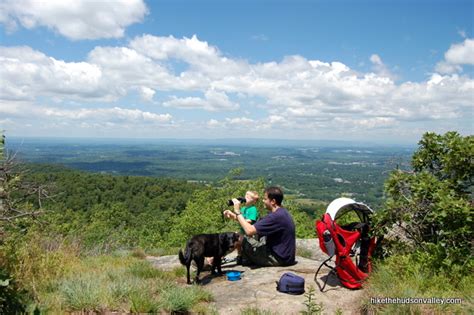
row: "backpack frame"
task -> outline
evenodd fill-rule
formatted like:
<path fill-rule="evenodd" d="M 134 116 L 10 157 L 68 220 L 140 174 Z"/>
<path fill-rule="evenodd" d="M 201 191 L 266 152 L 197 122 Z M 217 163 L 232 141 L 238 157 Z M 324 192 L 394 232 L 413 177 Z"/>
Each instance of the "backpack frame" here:
<path fill-rule="evenodd" d="M 371 271 L 371 257 L 375 247 L 375 238 L 369 238 L 369 228 L 370 216 L 373 212 L 369 207 L 362 203 L 358 203 L 351 199 L 347 198 L 338 198 L 329 205 L 327 210 L 322 219 L 315 222 L 315 226 L 318 237 L 321 250 L 327 254 L 329 258 L 322 262 L 315 274 L 314 279 L 318 285 L 322 293 L 331 274 L 336 275 L 339 279 L 342 285 L 351 289 L 358 289 L 362 287 L 362 283 L 367 279 L 368 275 Z M 343 226 L 338 225 L 335 221 L 335 219 L 350 211 L 355 211 L 362 222 L 356 222 Z M 326 278 L 322 287 L 317 280 L 317 275 L 323 266 L 329 267 L 330 271 Z M 335 255 L 336 257 L 334 266 L 329 265 L 329 263 Z M 356 263 L 354 263 L 351 257 L 355 257 Z"/>

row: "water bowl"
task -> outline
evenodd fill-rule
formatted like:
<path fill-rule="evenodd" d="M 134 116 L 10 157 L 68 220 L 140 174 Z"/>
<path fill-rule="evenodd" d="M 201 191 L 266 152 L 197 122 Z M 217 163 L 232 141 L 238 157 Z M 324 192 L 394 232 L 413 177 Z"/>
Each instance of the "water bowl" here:
<path fill-rule="evenodd" d="M 227 276 L 227 280 L 232 281 L 236 281 L 241 279 L 241 272 L 239 271 L 230 271 L 226 273 Z"/>

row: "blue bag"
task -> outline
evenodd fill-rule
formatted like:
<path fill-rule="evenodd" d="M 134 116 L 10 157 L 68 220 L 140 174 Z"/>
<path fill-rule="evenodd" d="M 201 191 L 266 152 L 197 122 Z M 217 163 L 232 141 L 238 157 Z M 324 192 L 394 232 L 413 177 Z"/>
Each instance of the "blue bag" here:
<path fill-rule="evenodd" d="M 302 294 L 305 292 L 304 288 L 305 282 L 304 278 L 301 277 L 295 274 L 288 272 L 282 275 L 280 279 L 277 283 L 277 289 L 279 292 L 291 294 L 296 295 Z"/>

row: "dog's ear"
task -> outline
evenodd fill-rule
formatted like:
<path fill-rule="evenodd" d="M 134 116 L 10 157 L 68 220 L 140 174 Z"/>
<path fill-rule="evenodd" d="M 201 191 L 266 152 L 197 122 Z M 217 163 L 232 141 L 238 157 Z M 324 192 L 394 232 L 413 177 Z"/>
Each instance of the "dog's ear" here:
<path fill-rule="evenodd" d="M 219 243 L 223 244 L 226 240 L 227 238 L 227 233 L 220 233 L 219 236 Z"/>

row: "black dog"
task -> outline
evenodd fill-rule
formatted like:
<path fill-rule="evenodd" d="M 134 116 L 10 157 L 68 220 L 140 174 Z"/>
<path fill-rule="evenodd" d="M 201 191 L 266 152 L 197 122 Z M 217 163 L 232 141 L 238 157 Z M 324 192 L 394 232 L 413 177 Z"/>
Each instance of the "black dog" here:
<path fill-rule="evenodd" d="M 197 272 L 195 282 L 199 284 L 199 275 L 204 266 L 204 261 L 205 257 L 213 257 L 212 270 L 212 274 L 215 274 L 216 266 L 219 274 L 222 274 L 221 265 L 221 258 L 231 252 L 235 249 L 235 244 L 239 239 L 239 233 L 227 232 L 226 233 L 208 234 L 201 234 L 193 236 L 186 244 L 185 253 L 180 250 L 179 253 L 179 259 L 181 263 L 187 267 L 187 283 L 191 285 L 190 276 L 190 266 L 193 259 L 197 266 Z"/>

